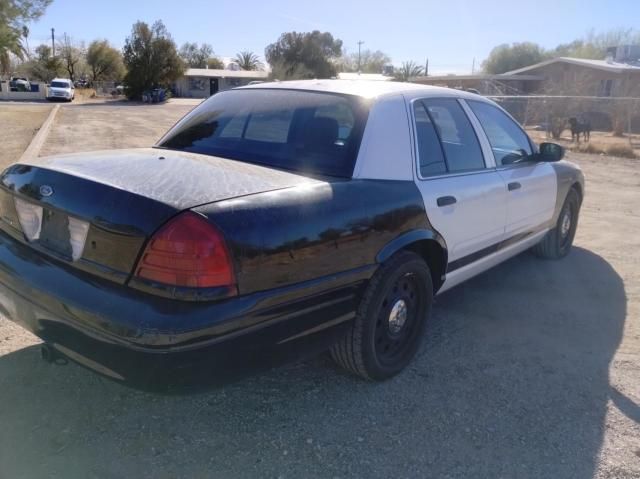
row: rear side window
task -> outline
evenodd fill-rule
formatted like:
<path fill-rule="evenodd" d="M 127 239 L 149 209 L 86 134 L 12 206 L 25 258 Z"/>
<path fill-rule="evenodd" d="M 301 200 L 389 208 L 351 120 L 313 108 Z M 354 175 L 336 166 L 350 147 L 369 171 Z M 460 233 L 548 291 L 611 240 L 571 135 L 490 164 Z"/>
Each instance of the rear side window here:
<path fill-rule="evenodd" d="M 467 102 L 469 106 L 477 117 L 490 143 L 497 165 L 503 165 L 512 164 L 527 157 L 532 154 L 532 150 L 531 145 L 527 136 L 519 126 L 508 116 L 498 108 L 487 103 L 472 100 Z"/>
<path fill-rule="evenodd" d="M 436 130 L 422 102 L 414 102 L 414 111 L 416 127 L 416 132 L 419 162 L 420 175 L 424 177 L 447 173 L 447 168 L 440 142 L 437 135 Z"/>
<path fill-rule="evenodd" d="M 425 177 L 446 173 L 456 173 L 481 169 L 485 168 L 484 159 L 480 145 L 469 119 L 457 100 L 452 98 L 435 98 L 415 102 L 414 105 L 421 176 Z"/>
<path fill-rule="evenodd" d="M 167 148 L 213 155 L 285 169 L 335 176 L 351 177 L 369 107 L 360 98 L 334 94 L 278 89 L 247 89 L 220 93 L 205 102 L 182 120 L 160 140 L 159 146 Z"/>

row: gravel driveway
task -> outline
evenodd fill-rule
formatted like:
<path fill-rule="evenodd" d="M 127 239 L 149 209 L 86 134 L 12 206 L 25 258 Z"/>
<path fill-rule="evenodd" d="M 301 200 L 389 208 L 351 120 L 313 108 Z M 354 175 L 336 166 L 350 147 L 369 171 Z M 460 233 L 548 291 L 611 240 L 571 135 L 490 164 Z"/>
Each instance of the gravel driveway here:
<path fill-rule="evenodd" d="M 640 162 L 613 158 L 571 155 L 585 170 L 587 190 L 574 251 L 561 262 L 541 261 L 526 253 L 438 297 L 427 338 L 416 361 L 406 372 L 383 384 L 370 384 L 343 374 L 325 357 L 279 369 L 198 395 L 162 396 L 135 391 L 113 383 L 75 365 L 51 366 L 40 360 L 36 339 L 0 317 L 0 478 L 63 478 L 337 477 L 640 478 Z M 108 114 L 99 109 L 86 114 L 66 107 L 46 152 L 76 149 L 86 149 L 84 139 L 64 136 L 69 120 L 79 132 L 108 131 L 117 124 L 119 141 L 108 139 L 100 147 L 120 146 L 132 126 L 138 138 L 125 140 L 140 143 L 143 133 L 156 136 L 154 107 L 133 107 Z"/>

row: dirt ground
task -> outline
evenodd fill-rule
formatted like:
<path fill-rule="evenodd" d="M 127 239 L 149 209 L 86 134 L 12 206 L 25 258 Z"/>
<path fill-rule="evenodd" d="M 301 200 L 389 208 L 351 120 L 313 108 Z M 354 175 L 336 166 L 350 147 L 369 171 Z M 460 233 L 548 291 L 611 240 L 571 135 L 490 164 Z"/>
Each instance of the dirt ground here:
<path fill-rule="evenodd" d="M 62 478 L 337 477 L 640 478 L 640 181 L 640 160 L 569 154 L 585 171 L 587 187 L 574 249 L 568 257 L 558 262 L 538 260 L 527 252 L 438 297 L 427 336 L 413 365 L 395 379 L 379 384 L 366 383 L 342 373 L 326 357 L 288 366 L 201 394 L 177 396 L 161 396 L 131 390 L 74 365 L 52 366 L 41 361 L 36 339 L 0 317 L 0 478 Z M 130 107 L 126 109 L 66 110 L 47 148 L 49 152 L 150 143 L 158 137 L 157 114 L 164 107 Z M 100 137 L 114 130 L 114 136 L 87 143 L 86 136 Z M 62 130 L 82 133 L 63 140 Z"/>
<path fill-rule="evenodd" d="M 115 148 L 147 147 L 152 145 L 178 120 L 200 102 L 196 100 L 176 99 L 162 105 L 129 104 L 125 102 L 88 102 L 75 105 L 65 105 L 60 109 L 45 146 L 41 152 L 41 156 L 54 154 Z"/>
<path fill-rule="evenodd" d="M 0 103 L 0 129 L 1 133 L 0 158 L 0 167 L 4 167 L 18 160 L 25 149 L 46 118 L 52 106 L 46 104 L 36 105 L 25 105 L 13 103 Z"/>

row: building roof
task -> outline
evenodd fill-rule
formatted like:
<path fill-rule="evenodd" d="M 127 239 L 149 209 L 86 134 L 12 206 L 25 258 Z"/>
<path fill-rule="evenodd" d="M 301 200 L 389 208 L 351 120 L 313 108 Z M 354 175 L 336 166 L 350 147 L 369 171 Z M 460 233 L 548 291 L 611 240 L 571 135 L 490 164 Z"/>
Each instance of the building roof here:
<path fill-rule="evenodd" d="M 559 57 L 525 67 L 504 73 L 507 75 L 518 75 L 525 72 L 554 63 L 567 63 L 587 67 L 613 72 L 620 73 L 623 71 L 636 71 L 640 72 L 640 66 L 636 66 L 628 64 L 604 60 L 596 60 L 576 58 L 566 57 Z"/>
<path fill-rule="evenodd" d="M 475 94 L 447 88 L 421 84 L 389 81 L 349 80 L 330 79 L 332 80 L 303 80 L 276 82 L 267 82 L 255 85 L 246 86 L 238 89 L 288 89 L 314 91 L 353 95 L 368 98 L 373 98 L 396 93 L 417 94 L 442 94 L 474 99 L 479 98 Z"/>
<path fill-rule="evenodd" d="M 544 76 L 540 75 L 524 75 L 502 74 L 483 74 L 457 75 L 452 74 L 448 75 L 423 76 L 412 78 L 412 81 L 418 83 L 426 83 L 434 81 L 444 81 L 467 80 L 507 81 L 531 81 L 544 80 Z"/>
<path fill-rule="evenodd" d="M 388 81 L 393 80 L 393 77 L 381 74 L 360 73 L 356 72 L 339 72 L 338 75 L 338 79 L 343 80 L 360 80 L 383 81 Z"/>
<path fill-rule="evenodd" d="M 265 79 L 268 77 L 268 73 L 264 71 L 254 71 L 240 70 L 236 71 L 232 70 L 214 69 L 188 68 L 184 75 L 185 77 L 206 77 L 229 78 L 249 78 L 258 80 L 261 79 Z"/>

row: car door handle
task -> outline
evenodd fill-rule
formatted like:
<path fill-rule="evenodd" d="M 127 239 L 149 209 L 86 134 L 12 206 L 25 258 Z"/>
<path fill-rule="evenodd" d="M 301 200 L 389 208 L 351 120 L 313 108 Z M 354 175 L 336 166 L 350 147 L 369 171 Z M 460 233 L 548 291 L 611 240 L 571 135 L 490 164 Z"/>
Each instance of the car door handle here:
<path fill-rule="evenodd" d="M 517 190 L 521 188 L 522 185 L 518 182 L 510 182 L 512 183 L 508 183 L 508 190 L 511 191 Z"/>
<path fill-rule="evenodd" d="M 456 203 L 457 201 L 455 197 L 453 196 L 445 196 L 437 198 L 437 205 L 440 207 L 451 205 Z"/>

